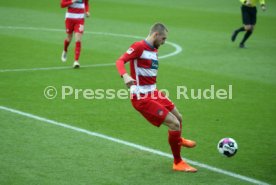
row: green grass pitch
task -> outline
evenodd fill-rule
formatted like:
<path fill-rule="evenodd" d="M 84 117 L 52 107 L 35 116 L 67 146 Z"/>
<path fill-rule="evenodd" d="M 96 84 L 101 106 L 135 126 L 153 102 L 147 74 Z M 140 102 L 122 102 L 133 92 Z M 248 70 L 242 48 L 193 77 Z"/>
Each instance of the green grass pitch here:
<path fill-rule="evenodd" d="M 72 96 L 62 99 L 60 92 L 63 85 L 79 89 L 121 89 L 125 87 L 115 68 L 115 61 L 138 38 L 122 36 L 127 35 L 146 37 L 150 26 L 155 22 L 164 22 L 169 30 L 168 40 L 182 47 L 182 53 L 159 60 L 158 85 L 159 89 L 169 89 L 170 96 L 184 117 L 184 136 L 197 140 L 198 146 L 194 149 L 182 149 L 182 157 L 270 184 L 276 184 L 276 115 L 276 61 L 276 2 L 267 0 L 267 12 L 258 11 L 258 20 L 255 31 L 246 44 L 246 49 L 237 48 L 243 34 L 240 34 L 235 43 L 230 42 L 231 31 L 241 26 L 240 1 L 214 0 L 208 2 L 197 0 L 190 1 L 174 0 L 169 2 L 165 0 L 97 0 L 91 1 L 91 17 L 86 20 L 80 63 L 83 67 L 78 70 L 72 69 L 74 53 L 74 44 L 70 44 L 68 63 L 61 63 L 60 58 L 65 36 L 64 29 L 64 21 L 65 9 L 60 9 L 59 0 L 43 1 L 30 0 L 26 1 L 14 0 L 0 2 L 0 54 L 1 58 L 0 77 L 0 106 L 6 107 L 109 136 L 164 152 L 170 153 L 167 137 L 167 128 L 164 126 L 158 129 L 152 126 L 133 109 L 129 100 L 110 99 L 96 99 L 88 100 L 82 97 L 76 100 Z M 244 185 L 252 183 L 200 167 L 197 174 L 178 173 L 171 171 L 172 159 L 139 150 L 103 139 L 60 127 L 0 109 L 0 184 L 7 185 L 53 184 L 132 185 L 150 184 L 159 185 Z M 225 89 L 231 84 L 233 88 L 233 99 L 225 100 L 193 100 L 177 99 L 176 92 L 177 85 L 197 89 L 207 88 L 211 85 Z M 216 149 L 217 142 L 224 137 L 232 137 L 238 142 L 239 150 L 236 156 L 229 158 L 221 156 Z M 55 86 L 58 91 L 57 98 L 50 100 L 45 98 L 43 92 L 46 86 Z M 159 54 L 163 56 L 174 52 L 175 48 L 168 44 L 161 47 Z M 90 66 L 95 64 L 109 64 L 100 66 Z M 13 69 L 35 69 L 39 70 L 15 70 Z"/>

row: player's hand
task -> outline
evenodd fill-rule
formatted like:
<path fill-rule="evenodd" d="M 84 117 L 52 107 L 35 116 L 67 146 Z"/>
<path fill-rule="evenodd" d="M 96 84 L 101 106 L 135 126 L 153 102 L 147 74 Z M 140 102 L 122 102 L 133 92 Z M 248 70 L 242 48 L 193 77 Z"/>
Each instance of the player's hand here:
<path fill-rule="evenodd" d="M 251 6 L 251 1 L 249 0 L 247 0 L 246 3 L 247 6 Z"/>
<path fill-rule="evenodd" d="M 85 15 L 87 18 L 90 17 L 90 13 L 88 12 L 86 12 Z"/>
<path fill-rule="evenodd" d="M 128 87 L 130 88 L 133 84 L 134 85 L 135 80 L 130 76 L 126 73 L 123 75 L 124 82 L 127 86 Z"/>
<path fill-rule="evenodd" d="M 264 5 L 261 6 L 262 11 L 266 11 L 266 6 Z"/>

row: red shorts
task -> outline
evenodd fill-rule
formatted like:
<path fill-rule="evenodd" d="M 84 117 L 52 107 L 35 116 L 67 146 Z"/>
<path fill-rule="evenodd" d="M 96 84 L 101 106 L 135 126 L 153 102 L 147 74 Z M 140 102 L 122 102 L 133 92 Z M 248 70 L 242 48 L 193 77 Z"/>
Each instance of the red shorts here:
<path fill-rule="evenodd" d="M 132 104 L 134 108 L 138 111 L 151 123 L 155 126 L 159 127 L 164 121 L 168 113 L 173 110 L 175 106 L 174 105 L 164 94 L 157 90 L 149 94 L 141 95 L 139 100 L 135 94 L 131 99 Z"/>
<path fill-rule="evenodd" d="M 65 20 L 66 32 L 68 34 L 72 34 L 73 32 L 78 33 L 83 33 L 84 31 L 84 19 L 72 19 L 68 18 Z"/>

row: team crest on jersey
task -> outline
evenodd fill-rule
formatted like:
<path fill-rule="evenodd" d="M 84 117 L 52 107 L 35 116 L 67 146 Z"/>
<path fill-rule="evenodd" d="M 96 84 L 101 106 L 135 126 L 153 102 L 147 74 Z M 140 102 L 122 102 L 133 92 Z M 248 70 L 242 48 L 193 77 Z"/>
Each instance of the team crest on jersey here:
<path fill-rule="evenodd" d="M 161 116 L 164 114 L 163 110 L 159 109 L 157 112 L 158 115 Z"/>
<path fill-rule="evenodd" d="M 134 49 L 133 48 L 129 48 L 126 53 L 129 54 L 133 53 Z"/>

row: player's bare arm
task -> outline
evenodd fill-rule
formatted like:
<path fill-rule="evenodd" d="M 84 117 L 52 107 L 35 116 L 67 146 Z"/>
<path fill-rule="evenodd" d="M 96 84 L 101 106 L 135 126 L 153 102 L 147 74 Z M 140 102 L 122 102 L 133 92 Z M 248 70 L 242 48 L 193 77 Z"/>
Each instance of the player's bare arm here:
<path fill-rule="evenodd" d="M 89 0 L 85 0 L 84 2 L 85 6 L 85 16 L 86 18 L 90 17 L 90 15 L 89 8 L 90 10 L 89 5 Z"/>

